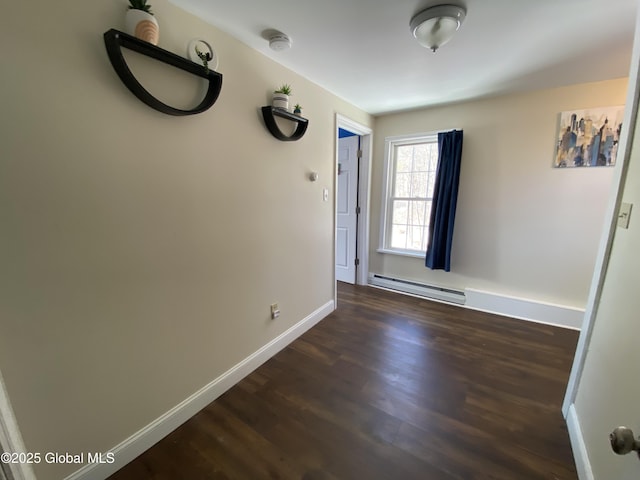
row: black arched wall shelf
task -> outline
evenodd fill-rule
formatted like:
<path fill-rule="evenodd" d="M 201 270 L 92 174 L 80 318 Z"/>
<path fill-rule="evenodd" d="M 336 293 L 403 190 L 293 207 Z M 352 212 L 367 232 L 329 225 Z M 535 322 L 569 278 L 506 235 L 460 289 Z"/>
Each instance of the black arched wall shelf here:
<path fill-rule="evenodd" d="M 208 69 L 189 60 L 125 33 L 114 29 L 111 29 L 104 33 L 105 46 L 110 60 L 116 72 L 127 88 L 142 101 L 149 106 L 163 113 L 178 116 L 190 115 L 204 112 L 216 102 L 222 87 L 222 74 Z M 127 65 L 121 50 L 122 47 L 132 50 L 183 70 L 190 73 L 208 80 L 208 88 L 204 98 L 198 105 L 191 109 L 185 110 L 172 107 L 162 102 L 149 93 L 136 79 Z"/>
<path fill-rule="evenodd" d="M 300 139 L 306 132 L 308 125 L 308 120 L 298 115 L 291 113 L 284 109 L 270 106 L 263 106 L 262 109 L 263 118 L 268 129 L 273 136 L 279 140 L 284 141 L 295 141 Z M 276 122 L 275 117 L 281 117 L 298 123 L 295 130 L 290 136 L 283 134 Z"/>

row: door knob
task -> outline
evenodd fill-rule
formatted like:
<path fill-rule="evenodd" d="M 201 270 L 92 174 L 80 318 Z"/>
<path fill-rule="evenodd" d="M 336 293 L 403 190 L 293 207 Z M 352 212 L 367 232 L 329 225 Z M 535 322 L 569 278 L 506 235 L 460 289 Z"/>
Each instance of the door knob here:
<path fill-rule="evenodd" d="M 636 451 L 640 458 L 640 439 L 636 439 L 632 430 L 626 427 L 621 426 L 614 429 L 610 436 L 611 447 L 616 454 L 621 455 L 627 454 L 633 451 Z"/>

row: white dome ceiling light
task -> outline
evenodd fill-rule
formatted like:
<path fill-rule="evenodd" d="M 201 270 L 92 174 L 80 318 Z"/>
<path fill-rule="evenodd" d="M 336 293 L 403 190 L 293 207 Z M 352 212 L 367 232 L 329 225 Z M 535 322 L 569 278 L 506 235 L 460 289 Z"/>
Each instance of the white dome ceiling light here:
<path fill-rule="evenodd" d="M 440 47 L 450 41 L 465 19 L 466 14 L 466 10 L 461 7 L 453 5 L 438 5 L 426 9 L 420 12 L 413 17 L 410 22 L 410 28 L 413 35 L 421 45 L 431 50 L 435 53 Z"/>

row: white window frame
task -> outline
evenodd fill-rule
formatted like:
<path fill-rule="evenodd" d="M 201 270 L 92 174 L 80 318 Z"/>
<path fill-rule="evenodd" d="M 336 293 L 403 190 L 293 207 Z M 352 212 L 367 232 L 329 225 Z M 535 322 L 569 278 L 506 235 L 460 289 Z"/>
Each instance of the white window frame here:
<path fill-rule="evenodd" d="M 423 251 L 410 250 L 394 248 L 387 246 L 391 236 L 389 223 L 391 218 L 390 205 L 390 195 L 392 191 L 393 179 L 393 168 L 394 160 L 393 153 L 396 146 L 408 145 L 424 143 L 437 143 L 439 131 L 395 136 L 385 137 L 385 153 L 384 168 L 382 190 L 382 201 L 379 245 L 378 252 L 419 258 L 424 258 L 426 253 Z"/>

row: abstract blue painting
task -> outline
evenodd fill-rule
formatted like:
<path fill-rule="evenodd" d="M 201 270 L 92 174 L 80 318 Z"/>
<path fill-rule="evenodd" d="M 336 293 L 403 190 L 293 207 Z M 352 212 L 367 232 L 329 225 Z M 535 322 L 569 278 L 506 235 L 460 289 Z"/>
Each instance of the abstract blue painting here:
<path fill-rule="evenodd" d="M 556 136 L 556 151 L 553 166 L 558 168 L 573 167 L 609 166 L 615 165 L 624 114 L 624 106 L 617 106 L 560 112 Z"/>

